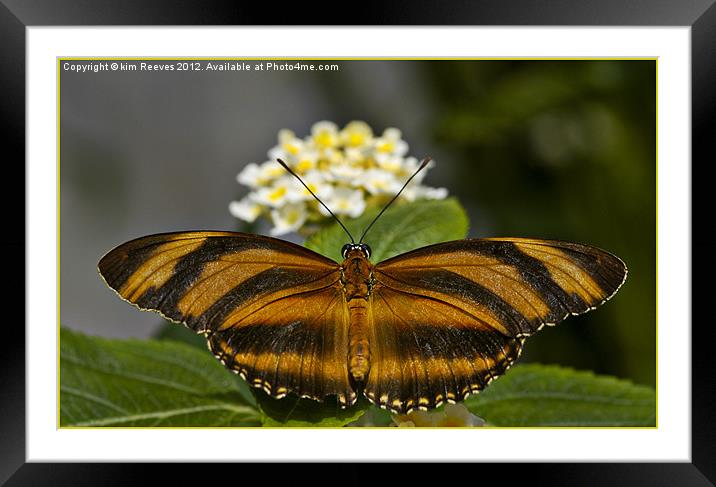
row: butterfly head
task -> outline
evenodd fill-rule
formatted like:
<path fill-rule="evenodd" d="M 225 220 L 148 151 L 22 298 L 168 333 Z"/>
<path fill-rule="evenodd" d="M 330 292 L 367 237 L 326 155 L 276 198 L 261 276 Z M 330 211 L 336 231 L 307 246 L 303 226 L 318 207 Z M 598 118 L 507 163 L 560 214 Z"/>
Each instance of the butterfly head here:
<path fill-rule="evenodd" d="M 367 244 L 361 243 L 357 244 L 353 243 L 348 243 L 343 246 L 341 252 L 344 259 L 349 257 L 350 254 L 360 253 L 364 258 L 370 258 L 371 254 L 371 249 Z"/>

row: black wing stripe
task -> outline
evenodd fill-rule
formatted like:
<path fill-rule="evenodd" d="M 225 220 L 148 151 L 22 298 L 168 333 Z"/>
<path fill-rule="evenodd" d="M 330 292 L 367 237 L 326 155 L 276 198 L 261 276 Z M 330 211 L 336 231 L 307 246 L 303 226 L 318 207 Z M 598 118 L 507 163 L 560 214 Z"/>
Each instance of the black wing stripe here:
<path fill-rule="evenodd" d="M 487 288 L 471 280 L 449 271 L 443 270 L 422 270 L 411 275 L 412 278 L 408 282 L 403 276 L 411 274 L 404 273 L 399 277 L 382 271 L 382 273 L 412 289 L 416 295 L 425 296 L 419 293 L 420 289 L 430 289 L 446 295 L 459 297 L 463 300 L 470 302 L 479 307 L 487 307 L 492 315 L 512 334 L 525 333 L 534 327 L 529 320 L 516 309 L 496 294 Z M 386 279 L 380 283 L 397 291 L 403 291 L 403 289 L 394 289 Z M 444 303 L 446 301 L 437 299 Z"/>

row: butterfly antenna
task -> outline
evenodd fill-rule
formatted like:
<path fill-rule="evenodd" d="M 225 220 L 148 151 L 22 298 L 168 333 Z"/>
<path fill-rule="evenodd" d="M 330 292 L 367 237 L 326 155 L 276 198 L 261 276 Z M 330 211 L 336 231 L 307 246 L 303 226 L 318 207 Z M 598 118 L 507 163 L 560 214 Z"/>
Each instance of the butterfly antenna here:
<path fill-rule="evenodd" d="M 351 243 L 355 243 L 354 239 L 348 230 L 345 226 L 340 220 L 320 199 L 292 169 L 288 167 L 286 163 L 280 159 L 277 159 L 278 163 L 299 181 L 319 203 L 324 207 L 343 229 L 347 234 L 351 240 Z"/>
<path fill-rule="evenodd" d="M 360 238 L 359 243 L 363 243 L 362 242 L 365 236 L 373 225 L 379 218 L 387 209 L 398 197 L 414 177 L 431 161 L 431 157 L 425 157 L 422 161 L 419 167 L 405 183 L 402 187 L 396 194 L 383 208 L 378 214 L 372 221 L 364 231 Z"/>

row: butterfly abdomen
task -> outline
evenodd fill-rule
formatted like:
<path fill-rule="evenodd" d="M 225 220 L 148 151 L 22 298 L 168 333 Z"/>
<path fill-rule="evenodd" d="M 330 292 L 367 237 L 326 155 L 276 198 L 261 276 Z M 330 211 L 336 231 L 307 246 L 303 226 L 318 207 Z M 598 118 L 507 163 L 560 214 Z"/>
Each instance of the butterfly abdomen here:
<path fill-rule="evenodd" d="M 366 381 L 370 367 L 370 345 L 368 337 L 368 313 L 369 299 L 372 288 L 373 277 L 372 272 L 372 265 L 365 256 L 357 250 L 348 254 L 341 267 L 341 278 L 344 296 L 350 312 L 350 323 L 348 337 L 348 364 L 349 372 L 354 381 L 361 383 Z"/>
<path fill-rule="evenodd" d="M 357 299 L 348 303 L 350 314 L 349 341 L 349 350 L 348 361 L 350 376 L 357 382 L 365 382 L 370 368 L 370 344 L 368 338 L 367 300 Z"/>

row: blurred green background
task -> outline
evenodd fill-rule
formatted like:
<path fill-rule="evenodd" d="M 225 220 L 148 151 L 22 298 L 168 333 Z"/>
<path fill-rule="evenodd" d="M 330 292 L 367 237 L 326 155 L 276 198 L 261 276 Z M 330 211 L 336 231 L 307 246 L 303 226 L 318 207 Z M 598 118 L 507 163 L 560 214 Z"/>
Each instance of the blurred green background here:
<path fill-rule="evenodd" d="M 595 311 L 546 329 L 528 341 L 521 360 L 571 366 L 655 385 L 656 365 L 656 62 L 641 60 L 522 60 L 436 61 L 338 61 L 339 72 L 213 73 L 79 73 L 61 70 L 61 319 L 64 326 L 97 335 L 151 337 L 164 326 L 154 313 L 141 313 L 117 298 L 96 274 L 96 263 L 107 250 L 133 237 L 166 231 L 239 228 L 239 223 L 228 214 L 227 204 L 248 191 L 237 184 L 234 177 L 247 162 L 263 162 L 280 128 L 289 128 L 304 138 L 315 121 L 331 120 L 342 126 L 352 120 L 365 120 L 377 133 L 388 127 L 400 127 L 414 157 L 430 155 L 438 162 L 425 179 L 426 185 L 447 187 L 465 205 L 471 221 L 470 237 L 519 236 L 568 240 L 599 246 L 621 257 L 629 267 L 628 281 L 612 301 Z"/>

